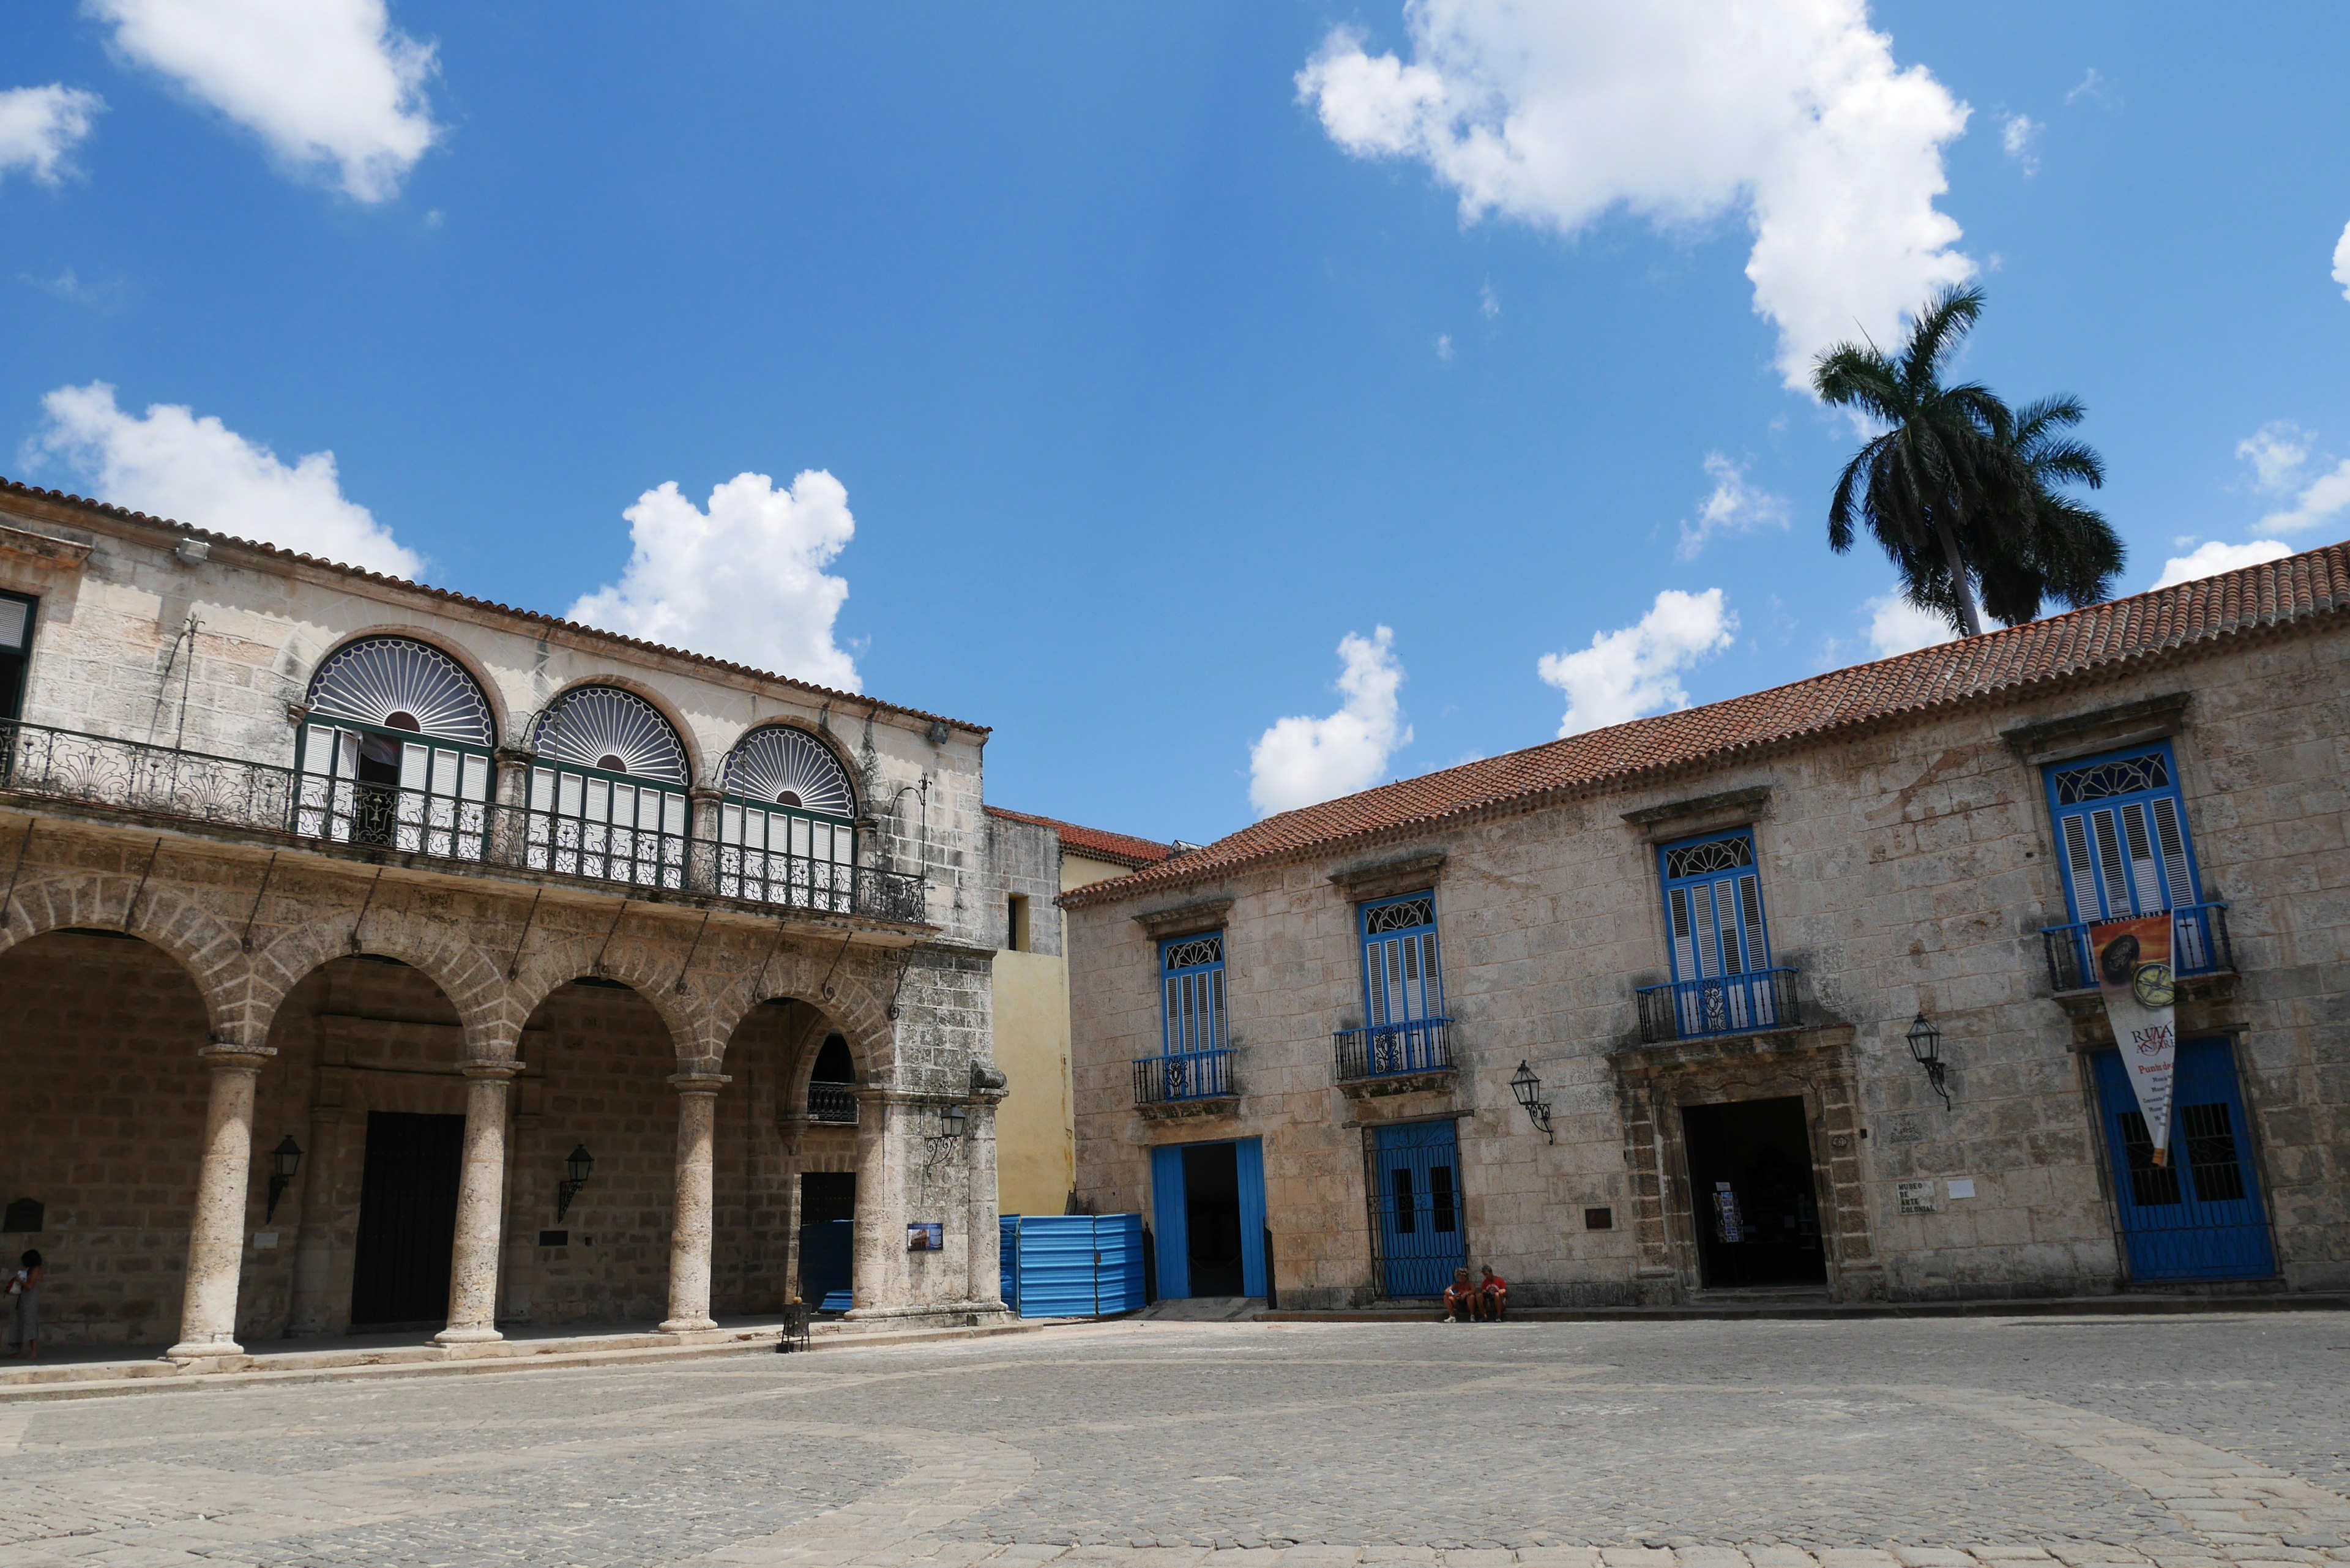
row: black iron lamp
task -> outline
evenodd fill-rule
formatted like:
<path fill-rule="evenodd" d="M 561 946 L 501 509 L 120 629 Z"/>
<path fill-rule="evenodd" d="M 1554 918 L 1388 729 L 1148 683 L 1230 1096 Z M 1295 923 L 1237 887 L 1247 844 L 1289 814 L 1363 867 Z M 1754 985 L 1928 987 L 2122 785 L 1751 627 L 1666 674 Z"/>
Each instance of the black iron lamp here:
<path fill-rule="evenodd" d="M 272 1171 L 268 1181 L 265 1222 L 274 1219 L 275 1210 L 283 1194 L 293 1183 L 304 1153 L 289 1132 L 272 1154 Z"/>
<path fill-rule="evenodd" d="M 1518 1102 L 1528 1115 L 1531 1122 L 1544 1132 L 1548 1140 L 1555 1145 L 1555 1137 L 1552 1127 L 1550 1103 L 1540 1096 L 1542 1084 L 1526 1061 L 1522 1060 L 1521 1065 L 1510 1084 Z"/>
<path fill-rule="evenodd" d="M 592 1156 L 581 1142 L 566 1159 L 566 1178 L 558 1183 L 558 1200 L 556 1219 L 561 1221 L 577 1195 L 588 1185 L 595 1163 Z"/>
<path fill-rule="evenodd" d="M 951 1103 L 941 1106 L 940 1113 L 941 1137 L 961 1139 L 965 1134 L 968 1115 L 966 1107 L 962 1103 Z"/>
<path fill-rule="evenodd" d="M 1950 1107 L 1950 1098 L 1945 1084 L 1947 1066 L 1940 1055 L 1940 1033 L 1920 1010 L 1904 1037 L 1913 1058 L 1923 1069 L 1933 1090 L 1944 1100 L 1946 1110 Z"/>

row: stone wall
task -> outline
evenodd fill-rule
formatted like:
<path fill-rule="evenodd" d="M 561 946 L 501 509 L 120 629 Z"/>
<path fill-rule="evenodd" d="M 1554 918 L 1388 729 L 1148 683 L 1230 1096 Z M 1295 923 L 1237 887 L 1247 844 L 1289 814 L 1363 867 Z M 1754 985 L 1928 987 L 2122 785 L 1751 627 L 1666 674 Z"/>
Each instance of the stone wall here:
<path fill-rule="evenodd" d="M 1263 1136 L 1277 1274 L 1284 1304 L 1349 1304 L 1373 1296 L 1361 1126 L 1411 1115 L 1459 1115 L 1471 1263 L 1491 1261 L 1530 1303 L 1679 1299 L 1698 1282 L 1686 1177 L 1657 1131 L 1682 1105 L 1743 1096 L 1742 1083 L 1809 1085 L 1815 1184 L 1829 1213 L 1831 1284 L 1840 1294 L 1916 1298 L 2111 1291 L 2121 1280 L 2102 1143 L 2079 1049 L 2104 1043 L 2102 1017 L 2075 1020 L 2054 998 L 2039 931 L 2068 919 L 2041 771 L 2049 746 L 2087 755 L 2171 727 L 2207 897 L 2228 900 L 2241 976 L 2194 989 L 2181 1010 L 2181 1038 L 2232 1038 L 2287 1286 L 2303 1290 L 2350 1285 L 2349 854 L 2345 854 L 2345 777 L 2350 769 L 2350 637 L 2320 624 L 2155 668 L 1948 712 L 1409 836 L 1069 912 L 1080 1193 L 1101 1210 L 1149 1209 L 1149 1147 L 1157 1143 Z M 1799 970 L 1804 1030 L 1694 1053 L 1642 1045 L 1633 992 L 1670 978 L 1655 854 L 1660 841 L 1736 825 L 1754 831 L 1775 963 Z M 1371 1101 L 1333 1087 L 1330 1032 L 1364 1022 L 1355 904 L 1334 873 L 1440 854 L 1433 873 L 1461 1074 L 1452 1086 Z M 1136 915 L 1222 898 L 1242 1096 L 1235 1115 L 1205 1123 L 1147 1123 L 1133 1110 L 1129 1061 L 1159 1050 L 1155 947 Z M 2115 721 L 2022 754 L 2004 732 L 2186 692 L 2181 719 Z M 1954 1106 L 1946 1112 L 1909 1058 L 1901 1034 L 1920 1010 L 1942 1028 Z M 1903 1217 L 1896 1182 L 1971 1179 L 1976 1196 Z M 1549 1144 L 1515 1103 L 1508 1082 L 1523 1059 L 1542 1077 L 1557 1138 Z M 1614 1210 L 1609 1230 L 1585 1227 L 1586 1207 Z"/>

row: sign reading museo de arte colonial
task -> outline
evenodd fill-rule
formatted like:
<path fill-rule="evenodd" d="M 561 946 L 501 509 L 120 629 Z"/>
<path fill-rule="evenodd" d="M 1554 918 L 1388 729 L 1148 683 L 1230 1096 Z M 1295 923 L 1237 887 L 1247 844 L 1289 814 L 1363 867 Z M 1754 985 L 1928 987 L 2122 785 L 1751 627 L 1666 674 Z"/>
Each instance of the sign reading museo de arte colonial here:
<path fill-rule="evenodd" d="M 2090 926 L 2090 940 L 2104 1004 L 2150 1138 L 2155 1165 L 2167 1165 L 2176 1050 L 2172 957 L 2173 920 L 2168 913 Z"/>

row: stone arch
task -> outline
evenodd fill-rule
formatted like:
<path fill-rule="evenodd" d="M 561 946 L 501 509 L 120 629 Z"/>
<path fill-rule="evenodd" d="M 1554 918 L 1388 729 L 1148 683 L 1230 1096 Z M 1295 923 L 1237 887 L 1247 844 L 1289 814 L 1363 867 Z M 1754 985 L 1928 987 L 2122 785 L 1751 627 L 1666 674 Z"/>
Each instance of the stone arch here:
<path fill-rule="evenodd" d="M 749 960 L 736 982 L 707 999 L 700 1044 L 709 1063 L 721 1064 L 737 1030 L 753 1009 L 774 999 L 798 1001 L 825 1013 L 847 1041 L 862 1084 L 889 1085 L 896 1079 L 895 1024 L 887 1015 L 889 987 L 895 978 L 895 953 L 850 950 L 835 968 L 829 953 L 787 941 L 761 971 L 759 959 Z M 830 996 L 824 995 L 827 970 L 830 970 Z"/>
<path fill-rule="evenodd" d="M 851 818 L 863 818 L 868 809 L 868 782 L 854 757 L 827 732 L 812 723 L 789 715 L 777 715 L 755 720 L 741 728 L 733 736 L 706 781 L 712 789 L 723 789 L 725 782 L 719 775 L 723 764 L 749 738 L 762 731 L 787 729 L 798 732 L 824 751 L 840 768 L 846 779 L 852 801 Z"/>
<path fill-rule="evenodd" d="M 384 623 L 351 629 L 335 637 L 306 665 L 297 680 L 306 698 L 310 685 L 328 660 L 349 645 L 377 638 L 397 638 L 423 644 L 451 658 L 473 680 L 490 708 L 494 746 L 512 744 L 515 732 L 508 706 L 499 684 L 480 659 L 437 628 L 403 623 Z"/>
<path fill-rule="evenodd" d="M 675 992 L 675 968 L 683 952 L 671 953 L 664 943 L 615 943 L 598 964 L 599 936 L 575 938 L 552 950 L 524 957 L 507 988 L 507 1003 L 516 1033 L 554 993 L 576 981 L 592 979 L 619 981 L 649 1004 L 669 1030 L 679 1071 L 693 1070 L 702 1055 L 694 1048 L 702 1032 L 687 1001 Z"/>
<path fill-rule="evenodd" d="M 296 984 L 316 969 L 337 959 L 354 956 L 393 958 L 423 973 L 452 1005 L 463 1025 L 467 1057 L 480 1059 L 512 1059 L 522 1026 L 509 1004 L 504 977 L 493 960 L 452 924 L 418 916 L 400 907 L 396 888 L 390 901 L 380 888 L 359 928 L 359 946 L 351 946 L 351 928 L 338 919 L 309 920 L 283 929 L 252 956 L 252 989 L 265 1016 L 272 1015 Z"/>
<path fill-rule="evenodd" d="M 541 717 L 569 694 L 588 688 L 609 687 L 642 700 L 656 711 L 671 729 L 684 753 L 690 789 L 715 784 L 697 732 L 669 696 L 642 680 L 617 671 L 605 671 L 567 680 L 529 715 L 524 729 L 514 732 L 511 744 L 522 749 L 529 747 Z"/>
<path fill-rule="evenodd" d="M 254 1045 L 266 1039 L 269 1008 L 256 1006 L 251 995 L 250 967 L 236 932 L 169 883 L 158 885 L 150 876 L 142 891 L 137 870 L 53 870 L 45 877 L 28 866 L 7 909 L 0 913 L 0 956 L 22 942 L 51 931 L 78 928 L 122 931 L 147 942 L 172 959 L 190 978 L 203 1003 L 213 1038 Z"/>

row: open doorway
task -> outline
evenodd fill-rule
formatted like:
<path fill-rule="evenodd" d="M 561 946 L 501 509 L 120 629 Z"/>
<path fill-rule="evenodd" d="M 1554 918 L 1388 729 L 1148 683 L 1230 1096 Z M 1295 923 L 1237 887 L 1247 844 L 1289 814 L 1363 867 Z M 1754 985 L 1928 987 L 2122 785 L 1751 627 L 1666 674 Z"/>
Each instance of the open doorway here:
<path fill-rule="evenodd" d="M 1702 1285 L 1709 1288 L 1824 1285 L 1827 1276 L 1804 1102 L 1793 1097 L 1681 1107 Z"/>
<path fill-rule="evenodd" d="M 811 1305 L 824 1311 L 846 1311 L 853 1291 L 853 1245 L 857 1178 L 854 1172 L 810 1172 L 801 1174 L 801 1221 L 799 1231 L 799 1295 Z"/>
<path fill-rule="evenodd" d="M 368 1118 L 350 1321 L 355 1325 L 427 1324 L 446 1318 L 465 1122 L 464 1116 L 371 1111 Z"/>
<path fill-rule="evenodd" d="M 1237 1151 L 1233 1144 L 1224 1143 L 1184 1148 L 1183 1158 L 1191 1293 L 1194 1296 L 1226 1297 L 1248 1294 L 1244 1288 Z"/>

